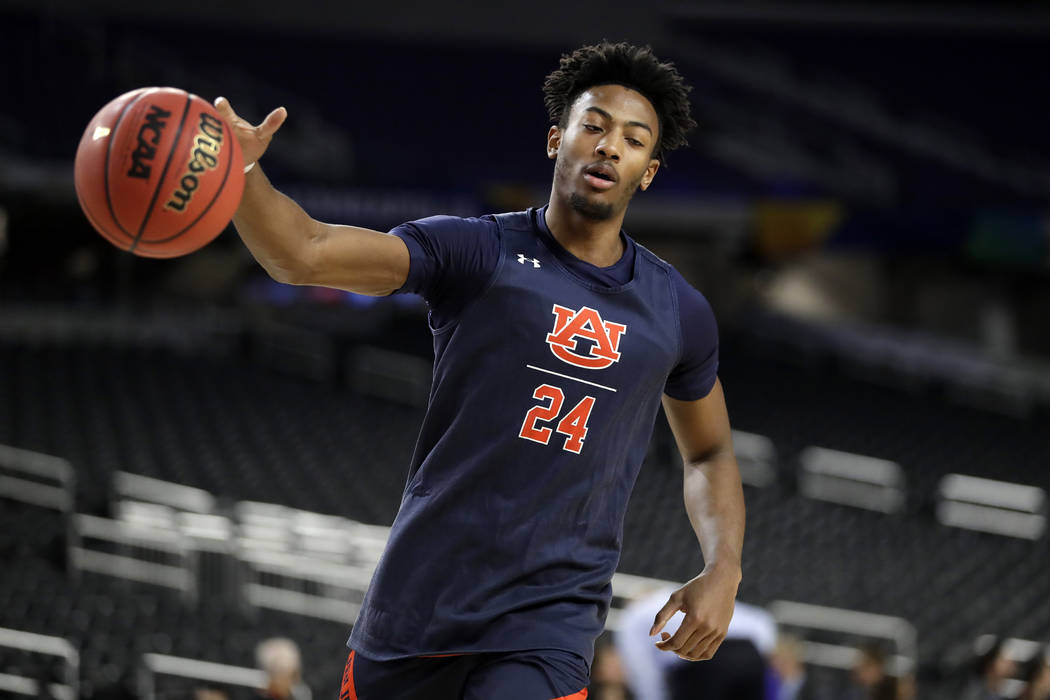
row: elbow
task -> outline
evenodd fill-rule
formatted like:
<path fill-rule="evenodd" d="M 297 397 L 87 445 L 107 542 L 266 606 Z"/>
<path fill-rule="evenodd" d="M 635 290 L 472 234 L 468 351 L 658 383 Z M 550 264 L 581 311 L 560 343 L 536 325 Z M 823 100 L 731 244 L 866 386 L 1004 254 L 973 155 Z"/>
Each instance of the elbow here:
<path fill-rule="evenodd" d="M 691 452 L 681 452 L 683 462 L 686 466 L 699 467 L 705 467 L 714 464 L 723 463 L 729 461 L 735 463 L 735 456 L 731 445 L 724 446 L 720 445 Z"/>
<path fill-rule="evenodd" d="M 289 261 L 281 261 L 272 260 L 262 263 L 262 267 L 273 280 L 279 283 L 293 285 L 308 285 L 310 276 L 304 265 L 293 260 Z"/>
<path fill-rule="evenodd" d="M 311 245 L 302 245 L 293 250 L 288 250 L 279 256 L 273 256 L 262 265 L 271 278 L 280 283 L 299 286 L 317 284 L 317 273 L 316 256 L 311 256 Z"/>
<path fill-rule="evenodd" d="M 307 285 L 323 285 L 322 267 L 324 238 L 318 222 L 312 220 L 309 229 L 309 235 L 297 241 L 294 248 L 287 250 L 280 260 L 274 262 L 273 271 L 268 270 L 272 278 L 281 283 L 300 286 Z"/>
<path fill-rule="evenodd" d="M 316 284 L 318 262 L 320 258 L 318 248 L 321 237 L 317 222 L 311 220 L 295 228 L 306 231 L 305 235 L 284 238 L 276 245 L 268 249 L 265 256 L 257 255 L 257 260 L 272 279 L 282 284 L 299 285 L 307 285 Z"/>

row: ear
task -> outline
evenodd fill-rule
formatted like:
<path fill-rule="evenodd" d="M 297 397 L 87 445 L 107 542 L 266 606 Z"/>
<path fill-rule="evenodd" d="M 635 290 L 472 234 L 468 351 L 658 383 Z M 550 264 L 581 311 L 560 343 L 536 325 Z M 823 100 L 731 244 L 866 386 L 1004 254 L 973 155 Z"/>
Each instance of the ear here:
<path fill-rule="evenodd" d="M 640 184 L 640 188 L 644 191 L 648 188 L 655 176 L 660 166 L 660 161 L 654 158 L 649 160 L 649 163 Z"/>
<path fill-rule="evenodd" d="M 552 160 L 556 159 L 562 134 L 560 128 L 556 125 L 552 125 L 549 130 L 547 140 L 547 152 L 548 158 Z"/>

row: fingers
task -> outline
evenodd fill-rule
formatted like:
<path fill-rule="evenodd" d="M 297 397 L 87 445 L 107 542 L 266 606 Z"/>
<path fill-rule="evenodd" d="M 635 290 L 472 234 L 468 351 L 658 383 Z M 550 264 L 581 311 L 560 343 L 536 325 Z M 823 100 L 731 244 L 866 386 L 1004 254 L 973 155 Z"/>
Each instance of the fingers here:
<path fill-rule="evenodd" d="M 712 658 L 724 639 L 724 635 L 716 631 L 703 637 L 691 648 L 685 650 L 678 655 L 682 658 L 693 661 L 699 661 L 708 660 Z"/>
<path fill-rule="evenodd" d="M 673 615 L 680 609 L 680 603 L 676 597 L 672 595 L 667 602 L 656 615 L 654 622 L 649 632 L 649 636 L 653 636 L 660 632 Z"/>
<path fill-rule="evenodd" d="M 226 98 L 220 96 L 215 99 L 213 103 L 220 115 L 230 123 L 239 118 Z"/>
<path fill-rule="evenodd" d="M 696 628 L 691 632 L 681 630 L 673 637 L 665 636 L 663 640 L 655 645 L 662 650 L 673 653 L 683 659 L 692 661 L 707 660 L 713 657 L 725 637 L 724 633 L 717 630 L 706 630 L 702 628 Z"/>
<path fill-rule="evenodd" d="M 680 655 L 694 648 L 704 635 L 701 630 L 696 627 L 684 623 L 673 636 L 656 643 L 656 646 L 662 650 L 671 652 Z"/>
<path fill-rule="evenodd" d="M 709 642 L 702 640 L 700 645 L 697 646 L 698 651 L 693 660 L 709 660 L 714 656 L 721 644 L 725 638 L 725 634 L 717 634 Z"/>
<path fill-rule="evenodd" d="M 287 110 L 283 107 L 278 107 L 272 111 L 264 120 L 257 130 L 259 138 L 265 139 L 271 137 L 280 127 L 284 122 L 287 117 Z"/>
<path fill-rule="evenodd" d="M 270 138 L 280 127 L 287 117 L 287 110 L 283 107 L 279 107 L 270 112 L 259 126 L 253 127 L 238 116 L 227 99 L 220 96 L 215 99 L 214 105 L 221 116 L 231 124 L 243 122 L 244 126 L 254 129 L 257 137 L 264 140 Z"/>
<path fill-rule="evenodd" d="M 721 629 L 710 621 L 702 620 L 687 614 L 677 632 L 672 636 L 665 632 L 661 633 L 661 641 L 654 643 L 659 649 L 673 653 L 684 659 L 694 661 L 711 659 L 725 637 L 725 631 Z"/>

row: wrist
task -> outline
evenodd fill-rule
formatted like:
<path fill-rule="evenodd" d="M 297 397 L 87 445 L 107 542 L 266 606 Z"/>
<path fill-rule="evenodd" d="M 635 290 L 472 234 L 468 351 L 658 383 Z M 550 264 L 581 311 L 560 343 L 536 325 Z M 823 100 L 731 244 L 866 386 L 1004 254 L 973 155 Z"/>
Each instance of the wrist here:
<path fill-rule="evenodd" d="M 739 585 L 742 578 L 742 568 L 739 560 L 734 560 L 730 558 L 720 558 L 705 565 L 701 575 L 730 580 Z"/>

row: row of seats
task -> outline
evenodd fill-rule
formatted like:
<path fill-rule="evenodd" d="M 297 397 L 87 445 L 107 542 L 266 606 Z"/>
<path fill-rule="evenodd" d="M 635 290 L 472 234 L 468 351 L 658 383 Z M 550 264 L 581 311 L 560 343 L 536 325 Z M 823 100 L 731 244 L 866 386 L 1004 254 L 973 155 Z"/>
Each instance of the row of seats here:
<path fill-rule="evenodd" d="M 770 487 L 745 489 L 749 515 L 741 600 L 762 604 L 785 599 L 906 617 L 918 627 L 923 668 L 934 668 L 953 645 L 986 631 L 1039 640 L 1050 637 L 1050 597 L 1034 583 L 1050 579 L 1050 541 L 1029 542 L 947 528 L 936 523 L 927 506 L 935 482 L 946 472 L 962 472 L 1048 486 L 1039 468 L 1050 456 L 1034 424 L 947 403 L 934 397 L 870 385 L 821 366 L 802 366 L 726 340 L 722 374 L 735 427 L 771 436 L 779 454 L 778 478 Z M 76 467 L 79 512 L 107 510 L 114 471 L 123 470 L 206 489 L 228 504 L 240 499 L 271 502 L 388 525 L 395 514 L 421 414 L 420 410 L 274 374 L 250 365 L 185 355 L 162 349 L 44 345 L 31 347 L 4 340 L 0 354 L 0 442 L 67 457 Z M 256 623 L 223 608 L 190 613 L 168 592 L 130 589 L 126 600 L 111 584 L 86 575 L 79 584 L 65 579 L 61 527 L 29 512 L 14 511 L 5 501 L 0 509 L 0 551 L 18 563 L 0 585 L 0 625 L 80 638 L 90 665 L 112 676 L 114 648 L 159 651 L 244 665 L 248 639 L 258 638 Z M 687 580 L 702 567 L 700 552 L 682 505 L 680 472 L 671 467 L 667 430 L 661 426 L 626 515 L 621 571 L 671 580 Z M 905 513 L 891 516 L 802 498 L 795 489 L 793 455 L 811 443 L 897 460 L 906 471 L 913 501 Z M 229 637 L 210 625 L 223 620 L 242 633 Z M 315 631 L 314 623 L 281 619 L 280 624 Z M 333 641 L 347 630 L 314 633 Z"/>
<path fill-rule="evenodd" d="M 420 417 L 418 411 L 396 404 L 363 402 L 280 376 L 260 376 L 259 369 L 179 356 L 164 350 L 79 349 L 0 346 L 0 442 L 68 458 L 76 466 L 81 511 L 99 511 L 107 506 L 112 473 L 123 470 L 200 487 L 224 498 L 273 502 L 320 512 L 351 513 L 360 520 L 390 524 L 395 512 Z"/>

